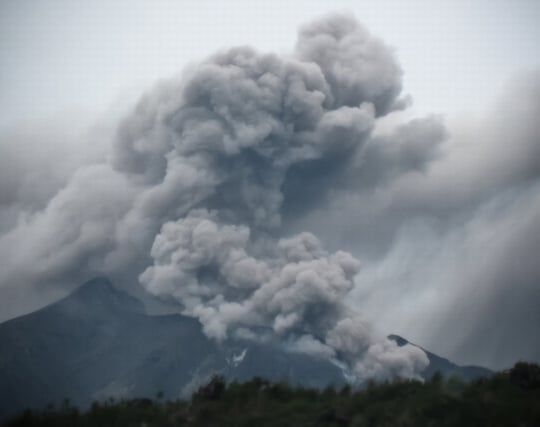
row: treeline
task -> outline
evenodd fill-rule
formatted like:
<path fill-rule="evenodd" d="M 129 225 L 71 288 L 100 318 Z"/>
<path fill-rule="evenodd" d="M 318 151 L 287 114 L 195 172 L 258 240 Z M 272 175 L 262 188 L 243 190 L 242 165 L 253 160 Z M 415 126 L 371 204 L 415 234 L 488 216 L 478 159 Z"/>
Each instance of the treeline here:
<path fill-rule="evenodd" d="M 540 426 L 540 366 L 521 362 L 509 370 L 468 383 L 456 378 L 443 379 L 438 373 L 425 382 L 407 380 L 379 383 L 372 382 L 359 391 L 346 386 L 337 390 L 331 387 L 321 390 L 293 386 L 283 383 L 273 383 L 259 378 L 243 383 L 226 383 L 222 377 L 215 377 L 195 393 L 190 400 L 165 401 L 159 394 L 155 399 L 134 399 L 117 401 L 95 402 L 87 411 L 81 412 L 67 401 L 58 408 L 49 408 L 43 411 L 28 411 L 6 422 L 5 426 L 52 426 L 56 427 L 99 426 L 167 427 L 180 426 L 254 426 L 259 427 L 302 426 L 438 426 L 491 426 Z"/>

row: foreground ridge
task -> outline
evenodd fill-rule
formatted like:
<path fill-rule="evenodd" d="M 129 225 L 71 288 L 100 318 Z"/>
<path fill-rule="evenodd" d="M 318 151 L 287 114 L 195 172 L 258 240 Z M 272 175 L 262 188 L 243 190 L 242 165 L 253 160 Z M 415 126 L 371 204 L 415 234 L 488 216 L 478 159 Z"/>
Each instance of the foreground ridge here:
<path fill-rule="evenodd" d="M 142 398 L 117 401 L 94 402 L 90 409 L 81 413 L 67 401 L 60 407 L 38 412 L 27 411 L 5 423 L 5 427 L 42 426 L 48 425 L 61 426 L 246 426 L 409 426 L 427 425 L 448 426 L 483 426 L 540 425 L 540 369 L 538 365 L 519 362 L 510 370 L 467 383 L 457 378 L 444 379 L 440 374 L 423 383 L 412 380 L 370 384 L 362 390 L 353 390 L 347 386 L 337 389 L 330 387 L 323 390 L 312 388 L 294 387 L 286 383 L 276 383 L 258 378 L 242 383 L 235 382 L 227 383 L 223 377 L 216 376 L 208 383 L 197 390 L 189 400 L 164 401 L 159 393 L 154 400 Z"/>

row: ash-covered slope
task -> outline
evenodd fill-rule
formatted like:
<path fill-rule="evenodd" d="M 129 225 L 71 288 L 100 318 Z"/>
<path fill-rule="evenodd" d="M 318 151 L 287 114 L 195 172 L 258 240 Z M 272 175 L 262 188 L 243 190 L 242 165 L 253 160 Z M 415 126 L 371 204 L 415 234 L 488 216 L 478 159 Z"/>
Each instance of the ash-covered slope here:
<path fill-rule="evenodd" d="M 112 397 L 154 396 L 160 391 L 170 398 L 188 395 L 214 373 L 219 373 L 230 379 L 245 380 L 257 376 L 315 387 L 345 384 L 345 378 L 340 368 L 327 361 L 303 354 L 287 352 L 277 345 L 237 341 L 219 345 L 205 336 L 198 320 L 180 315 L 150 316 L 145 313 L 142 304 L 134 298 L 116 289 L 107 279 L 97 278 L 86 283 L 69 296 L 36 312 L 0 324 L 0 419 L 28 407 L 42 408 L 51 403 L 59 404 L 65 397 L 81 408 L 96 400 Z M 450 374 L 463 373 L 463 378 L 471 378 L 463 369 L 427 351 L 432 365 L 424 372 L 428 377 L 435 369 Z M 480 374 L 490 372 L 483 369 Z"/>

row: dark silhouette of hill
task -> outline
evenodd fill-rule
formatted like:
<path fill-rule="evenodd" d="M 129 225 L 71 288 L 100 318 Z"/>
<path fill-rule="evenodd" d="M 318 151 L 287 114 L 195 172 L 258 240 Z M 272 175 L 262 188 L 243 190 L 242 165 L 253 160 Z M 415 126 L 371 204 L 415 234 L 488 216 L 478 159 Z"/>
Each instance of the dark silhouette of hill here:
<path fill-rule="evenodd" d="M 286 352 L 281 346 L 243 341 L 229 342 L 219 345 L 205 337 L 197 320 L 177 314 L 172 315 L 152 316 L 145 313 L 143 306 L 137 299 L 117 289 L 106 278 L 96 278 L 84 284 L 69 296 L 36 312 L 0 324 L 0 419 L 26 408 L 44 408 L 50 403 L 57 403 L 69 398 L 74 405 L 85 409 L 93 400 L 103 400 L 109 397 L 122 398 L 154 396 L 160 391 L 168 398 L 187 397 L 214 374 L 218 373 L 230 380 L 246 381 L 256 376 L 310 387 L 323 388 L 328 385 L 343 386 L 346 382 L 341 369 L 330 362 L 303 354 Z M 423 374 L 427 377 L 437 370 L 446 375 L 459 375 L 466 380 L 490 372 L 481 368 L 461 368 L 445 359 L 428 352 L 431 363 Z"/>
<path fill-rule="evenodd" d="M 289 380 L 315 386 L 343 382 L 340 370 L 327 362 L 297 354 L 290 354 L 273 347 L 239 342 L 220 347 L 205 336 L 197 320 L 179 315 L 152 316 L 145 314 L 141 303 L 127 294 L 118 290 L 107 279 L 99 278 L 86 283 L 69 296 L 36 312 L 0 324 L 0 417 L 27 407 L 42 408 L 52 402 L 59 402 L 68 397 L 73 403 L 83 407 L 95 400 L 116 397 L 153 396 L 159 391 L 170 397 L 188 395 L 216 371 L 232 378 L 247 379 L 257 375 L 279 380 Z"/>
<path fill-rule="evenodd" d="M 486 377 L 493 374 L 492 370 L 477 366 L 460 366 L 421 347 L 413 343 L 398 335 L 389 335 L 388 338 L 394 340 L 398 345 L 402 346 L 409 344 L 419 347 L 426 353 L 430 362 L 429 364 L 422 373 L 422 378 L 430 378 L 438 372 L 442 373 L 445 376 L 450 377 L 455 376 L 469 381 L 480 377 Z"/>
<path fill-rule="evenodd" d="M 347 386 L 337 389 L 330 387 L 324 389 L 297 387 L 256 378 L 244 383 L 228 382 L 222 377 L 217 376 L 199 388 L 189 399 L 171 401 L 144 399 L 133 399 L 95 403 L 84 413 L 66 402 L 60 408 L 41 411 L 26 411 L 6 422 L 5 427 L 53 426 L 58 427 L 100 426 L 117 427 L 133 426 L 162 427 L 205 427 L 222 426 L 295 427 L 299 426 L 404 427 L 430 426 L 447 427 L 510 426 L 540 426 L 540 369 L 538 365 L 519 362 L 509 371 L 467 382 L 454 377 L 447 379 L 438 374 L 423 383 L 417 380 L 400 380 L 389 383 L 371 383 L 363 389 L 353 390 Z"/>

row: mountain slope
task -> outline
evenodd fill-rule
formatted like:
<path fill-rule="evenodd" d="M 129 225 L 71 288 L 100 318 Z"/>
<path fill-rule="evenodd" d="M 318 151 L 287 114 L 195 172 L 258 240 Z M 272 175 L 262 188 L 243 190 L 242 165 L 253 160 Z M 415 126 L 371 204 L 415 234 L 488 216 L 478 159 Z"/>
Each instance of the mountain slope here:
<path fill-rule="evenodd" d="M 439 372 L 447 377 L 453 376 L 462 378 L 464 380 L 469 381 L 481 377 L 487 377 L 493 374 L 493 372 L 485 368 L 477 366 L 460 366 L 455 364 L 447 359 L 430 352 L 425 349 L 410 342 L 404 338 L 397 335 L 389 335 L 388 338 L 395 341 L 400 346 L 410 344 L 422 349 L 428 357 L 430 363 L 421 374 L 423 378 L 431 378 L 435 373 Z"/>
<path fill-rule="evenodd" d="M 197 320 L 179 315 L 151 316 L 145 313 L 142 304 L 134 298 L 116 289 L 107 279 L 97 278 L 86 283 L 69 296 L 36 312 L 0 324 L 0 418 L 27 407 L 42 408 L 51 403 L 58 403 L 67 397 L 77 406 L 85 407 L 95 400 L 116 397 L 153 396 L 160 391 L 167 397 L 187 396 L 216 372 L 230 379 L 246 380 L 256 376 L 314 387 L 323 387 L 330 384 L 338 386 L 346 383 L 341 370 L 329 362 L 302 354 L 288 353 L 276 345 L 237 341 L 219 345 L 205 337 Z M 458 373 L 463 369 L 446 360 L 428 352 L 431 363 L 425 373 L 428 377 L 435 368 L 445 372 Z"/>
<path fill-rule="evenodd" d="M 179 315 L 153 316 L 146 315 L 141 304 L 134 298 L 115 289 L 107 279 L 99 278 L 88 282 L 63 300 L 30 314 L 0 324 L 0 417 L 27 407 L 42 408 L 52 402 L 57 403 L 68 397 L 75 405 L 86 406 L 94 400 L 110 397 L 154 396 L 159 390 L 170 398 L 188 394 L 217 371 L 230 378 L 247 379 L 257 375 L 277 380 L 287 380 L 314 386 L 343 382 L 340 370 L 327 362 L 302 355 L 292 355 L 268 346 L 237 342 L 231 347 L 218 346 L 204 335 L 197 320 Z"/>

